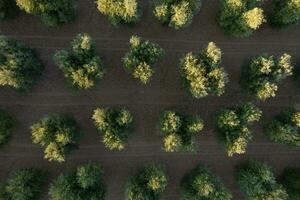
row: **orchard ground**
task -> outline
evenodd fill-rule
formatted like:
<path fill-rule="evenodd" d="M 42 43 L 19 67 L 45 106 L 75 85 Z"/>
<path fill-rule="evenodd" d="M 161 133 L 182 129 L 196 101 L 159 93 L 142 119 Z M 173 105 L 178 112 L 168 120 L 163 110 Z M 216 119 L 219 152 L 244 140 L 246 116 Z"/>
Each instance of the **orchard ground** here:
<path fill-rule="evenodd" d="M 291 53 L 294 66 L 300 63 L 300 27 L 295 26 L 279 30 L 271 29 L 269 25 L 264 25 L 250 37 L 242 39 L 226 36 L 216 22 L 218 7 L 218 0 L 204 1 L 203 6 L 199 14 L 195 16 L 191 26 L 179 31 L 163 26 L 154 18 L 150 4 L 144 0 L 141 6 L 143 15 L 140 22 L 133 27 L 120 26 L 118 28 L 111 26 L 107 18 L 99 13 L 93 1 L 77 0 L 77 18 L 73 23 L 55 28 L 50 28 L 41 23 L 39 19 L 29 15 L 22 14 L 15 19 L 0 24 L 0 30 L 2 34 L 15 38 L 38 50 L 46 66 L 42 76 L 38 81 L 32 92 L 19 94 L 10 89 L 0 88 L 0 106 L 18 119 L 20 123 L 13 133 L 13 137 L 7 146 L 0 151 L 0 181 L 4 181 L 10 171 L 17 168 L 33 166 L 43 167 L 49 170 L 50 175 L 48 183 L 66 169 L 91 161 L 96 161 L 102 164 L 104 168 L 104 180 L 108 187 L 107 200 L 124 200 L 125 184 L 129 177 L 135 173 L 137 169 L 147 163 L 159 163 L 165 166 L 169 179 L 169 184 L 164 194 L 166 200 L 179 199 L 179 184 L 183 175 L 200 163 L 209 167 L 224 183 L 233 193 L 234 199 L 238 200 L 242 199 L 242 195 L 234 179 L 235 166 L 241 164 L 249 158 L 254 158 L 260 161 L 264 161 L 273 166 L 276 174 L 280 174 L 286 166 L 300 166 L 300 150 L 270 141 L 262 130 L 262 125 L 276 115 L 284 108 L 300 102 L 300 89 L 291 78 L 284 80 L 280 86 L 276 97 L 264 102 L 258 101 L 242 92 L 239 83 L 240 74 L 242 65 L 252 56 L 266 52 L 271 54 L 280 55 L 285 52 Z M 210 41 L 214 41 L 222 50 L 223 54 L 222 64 L 229 73 L 230 82 L 226 88 L 225 94 L 220 97 L 208 97 L 198 100 L 191 98 L 186 90 L 181 87 L 179 69 L 179 59 L 186 53 L 190 51 L 198 52 L 205 48 Z M 106 74 L 96 87 L 87 91 L 73 92 L 68 89 L 63 74 L 54 64 L 53 56 L 56 49 L 69 49 L 69 44 L 77 34 L 83 32 L 90 34 L 95 43 L 98 53 L 102 56 L 106 69 Z M 78 150 L 73 150 L 67 157 L 67 161 L 62 164 L 47 161 L 43 157 L 43 149 L 32 143 L 29 126 L 36 122 L 47 113 L 70 113 L 75 117 L 85 131 Z M 255 123 L 253 127 L 254 139 L 248 143 L 247 154 L 228 158 L 224 147 L 217 142 L 213 121 L 214 112 L 225 106 L 230 106 L 250 100 L 263 110 L 263 115 L 259 123 Z M 170 109 L 189 114 L 200 114 L 205 123 L 205 128 L 197 138 L 198 150 L 194 153 L 165 153 L 162 149 L 162 141 L 157 125 L 160 114 L 164 109 Z M 131 136 L 125 150 L 120 152 L 112 152 L 104 148 L 91 118 L 94 108 L 99 107 L 126 107 L 134 113 L 135 132 Z M 123 70 L 121 59 L 127 51 L 129 46 L 129 38 L 133 33 L 158 43 L 166 50 L 166 54 L 156 65 L 156 71 L 149 85 L 141 85 Z M 47 199 L 47 186 L 42 199 Z"/>

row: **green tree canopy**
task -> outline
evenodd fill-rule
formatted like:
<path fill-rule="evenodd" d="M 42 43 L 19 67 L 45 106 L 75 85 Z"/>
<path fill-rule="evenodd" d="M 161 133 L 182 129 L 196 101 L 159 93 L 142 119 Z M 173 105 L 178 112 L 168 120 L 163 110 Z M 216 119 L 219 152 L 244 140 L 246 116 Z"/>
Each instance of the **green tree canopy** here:
<path fill-rule="evenodd" d="M 294 68 L 291 63 L 291 56 L 285 53 L 281 56 L 277 58 L 274 56 L 265 54 L 255 57 L 250 60 L 249 64 L 244 67 L 241 78 L 241 84 L 244 89 L 251 94 L 256 96 L 258 99 L 263 100 L 276 96 L 276 91 L 278 90 L 278 86 L 280 82 L 289 76 L 293 75 L 293 70 Z"/>
<path fill-rule="evenodd" d="M 281 184 L 277 183 L 276 179 L 271 169 L 268 165 L 251 160 L 247 165 L 242 167 L 238 170 L 236 175 L 237 181 L 243 193 L 244 193 L 245 199 L 250 200 L 288 200 L 288 195 L 286 191 Z"/>
<path fill-rule="evenodd" d="M 276 142 L 283 143 L 295 146 L 300 147 L 300 105 L 296 105 L 290 108 L 289 108 L 282 112 L 273 120 L 266 125 L 265 130 L 270 139 Z"/>
<path fill-rule="evenodd" d="M 217 113 L 216 120 L 216 128 L 219 138 L 220 142 L 224 144 L 226 148 L 228 156 L 232 156 L 235 154 L 244 154 L 246 151 L 248 141 L 252 138 L 251 130 L 247 127 L 254 122 L 259 120 L 261 116 L 262 112 L 261 110 L 250 103 L 245 103 L 247 104 L 242 104 L 235 107 L 223 109 Z"/>
<path fill-rule="evenodd" d="M 69 81 L 74 88 L 79 89 L 88 89 L 95 86 L 95 82 L 103 77 L 104 73 L 104 70 L 102 62 L 99 56 L 96 55 L 95 48 L 91 38 L 88 34 L 78 34 L 78 36 L 74 39 L 72 43 L 72 47 L 71 51 L 60 50 L 56 52 L 54 58 L 57 64 L 60 69 L 64 74 L 65 78 Z"/>
<path fill-rule="evenodd" d="M 221 50 L 212 42 L 210 42 L 207 47 L 207 48 L 197 55 L 196 55 L 191 52 L 187 54 L 181 59 L 180 64 L 180 70 L 184 85 L 189 91 L 192 96 L 193 97 L 198 99 L 206 96 L 211 94 L 215 94 L 219 96 L 225 92 L 225 86 L 228 82 L 228 76 L 224 68 L 220 66 L 221 62 Z"/>
<path fill-rule="evenodd" d="M 41 75 L 44 68 L 42 62 L 34 50 L 28 47 L 24 44 L 18 41 L 2 36 L 0 36 L 0 86 L 8 86 L 13 88 L 19 91 L 27 91 L 31 89 L 35 83 L 38 77 Z"/>
<path fill-rule="evenodd" d="M 133 24 L 137 22 L 139 20 L 140 16 L 138 4 L 138 0 L 96 0 L 97 7 L 100 13 L 107 16 L 113 25 L 126 24 Z"/>
<path fill-rule="evenodd" d="M 195 151 L 195 143 L 194 138 L 196 134 L 203 130 L 204 126 L 203 120 L 201 119 L 199 115 L 191 116 L 185 116 L 181 114 L 174 111 L 163 111 L 160 121 L 160 130 L 163 136 L 163 148 L 166 152 L 187 151 Z"/>
<path fill-rule="evenodd" d="M 27 13 L 39 17 L 46 25 L 51 26 L 59 25 L 67 23 L 71 21 L 74 17 L 74 11 L 73 0 L 54 0 L 56 1 L 50 0 L 16 0 L 17 5 L 23 10 Z"/>
<path fill-rule="evenodd" d="M 164 24 L 176 29 L 180 29 L 186 27 L 191 24 L 194 16 L 195 15 L 199 12 L 201 6 L 202 0 L 153 0 L 154 2 L 154 16 L 160 21 Z"/>
<path fill-rule="evenodd" d="M 165 173 L 162 167 L 158 165 L 148 165 L 143 168 L 135 175 L 128 181 L 125 194 L 125 200 L 161 200 L 162 198 L 162 194 L 165 189 L 167 185 L 167 178 Z"/>
<path fill-rule="evenodd" d="M 103 181 L 103 170 L 100 164 L 92 163 L 88 163 L 90 164 L 83 165 L 79 167 L 74 170 L 69 171 L 65 174 L 60 175 L 51 185 L 49 191 L 50 200 L 104 200 L 106 193 L 106 187 Z"/>
<path fill-rule="evenodd" d="M 134 78 L 138 79 L 142 84 L 148 84 L 154 72 L 154 69 L 152 69 L 152 65 L 154 65 L 157 61 L 164 53 L 164 51 L 158 44 L 151 42 L 148 40 L 143 41 L 143 39 L 137 36 L 132 36 L 130 40 L 130 46 L 129 51 L 123 58 L 123 64 L 125 71 L 132 74 Z"/>
<path fill-rule="evenodd" d="M 18 6 L 17 8 L 15 0 L 1 0 L 0 3 L 0 21 L 1 21 L 15 17 L 18 13 Z"/>
<path fill-rule="evenodd" d="M 40 169 L 34 168 L 29 168 L 27 169 L 23 169 L 17 170 L 10 174 L 10 175 L 6 183 L 2 184 L 0 188 L 0 200 L 36 200 L 40 199 L 40 195 L 42 190 L 42 188 L 46 180 L 47 172 Z"/>
<path fill-rule="evenodd" d="M 8 140 L 11 135 L 12 130 L 15 126 L 15 124 L 16 120 L 3 110 L 0 110 L 0 146 L 4 145 Z"/>
<path fill-rule="evenodd" d="M 98 108 L 94 110 L 94 112 L 92 118 L 94 121 L 94 123 L 98 130 L 103 133 L 103 138 L 102 140 L 104 144 L 108 149 L 113 150 L 122 150 L 125 148 L 125 144 L 131 133 L 133 128 L 132 126 L 133 124 L 133 117 L 131 113 L 126 109 L 99 108 Z"/>
<path fill-rule="evenodd" d="M 255 30 L 259 29 L 262 24 L 266 21 L 265 18 L 263 9 L 257 6 L 265 0 L 221 0 L 220 5 L 220 9 L 218 19 L 219 24 L 223 29 L 226 34 L 231 35 L 237 37 L 245 37 L 251 35 Z"/>
<path fill-rule="evenodd" d="M 270 15 L 270 20 L 273 25 L 278 26 L 280 27 L 285 26 L 292 24 L 295 24 L 300 22 L 300 0 L 275 0 L 274 6 L 272 11 Z"/>
<path fill-rule="evenodd" d="M 281 181 L 289 196 L 288 200 L 299 200 L 300 198 L 300 168 L 286 168 L 281 176 Z"/>
<path fill-rule="evenodd" d="M 224 187 L 219 178 L 212 174 L 211 171 L 204 167 L 200 165 L 197 166 L 197 167 L 192 170 L 182 179 L 181 184 L 182 191 L 181 194 L 181 200 L 231 200 L 232 196 L 228 189 Z"/>
<path fill-rule="evenodd" d="M 31 128 L 32 139 L 33 143 L 38 144 L 45 148 L 44 151 L 45 156 L 44 157 L 50 161 L 64 162 L 66 158 L 67 153 L 72 149 L 78 145 L 78 141 L 81 135 L 81 131 L 78 125 L 74 119 L 70 117 L 62 115 L 51 115 L 43 117 L 39 122 L 32 125 Z"/>

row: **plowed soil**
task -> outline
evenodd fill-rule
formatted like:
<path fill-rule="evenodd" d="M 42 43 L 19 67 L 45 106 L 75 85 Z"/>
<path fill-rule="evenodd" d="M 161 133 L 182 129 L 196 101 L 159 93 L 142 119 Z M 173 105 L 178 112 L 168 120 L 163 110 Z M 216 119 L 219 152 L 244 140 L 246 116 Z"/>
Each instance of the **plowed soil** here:
<path fill-rule="evenodd" d="M 37 18 L 22 13 L 18 18 L 0 24 L 1 33 L 24 42 L 38 51 L 46 66 L 45 70 L 33 91 L 25 94 L 19 94 L 7 88 L 0 88 L 0 106 L 16 117 L 20 122 L 8 146 L 0 151 L 0 180 L 4 181 L 10 171 L 22 167 L 37 166 L 47 168 L 50 174 L 48 183 L 66 169 L 91 161 L 99 161 L 105 169 L 105 181 L 108 187 L 107 200 L 124 200 L 124 190 L 127 179 L 135 173 L 136 169 L 147 163 L 159 163 L 164 165 L 169 177 L 169 184 L 164 194 L 165 200 L 174 200 L 179 199 L 179 186 L 180 180 L 185 173 L 200 163 L 211 168 L 214 173 L 219 176 L 226 186 L 232 191 L 235 200 L 244 199 L 234 180 L 234 170 L 236 166 L 252 158 L 269 163 L 278 175 L 286 166 L 300 166 L 300 150 L 272 142 L 265 135 L 262 129 L 263 124 L 280 112 L 283 108 L 300 102 L 300 89 L 291 78 L 282 82 L 277 97 L 262 103 L 254 99 L 241 91 L 239 84 L 241 67 L 249 57 L 261 53 L 268 53 L 279 55 L 285 52 L 292 54 L 295 66 L 300 59 L 300 28 L 295 26 L 280 30 L 273 29 L 266 24 L 252 36 L 244 39 L 239 39 L 225 36 L 216 22 L 218 0 L 209 0 L 205 1 L 200 13 L 195 17 L 192 25 L 186 29 L 178 31 L 163 26 L 153 17 L 150 4 L 144 0 L 142 4 L 142 20 L 133 27 L 113 27 L 104 16 L 99 14 L 93 1 L 87 0 L 77 0 L 77 18 L 73 23 L 56 28 L 46 27 Z M 180 83 L 180 75 L 178 69 L 178 62 L 182 55 L 190 51 L 197 52 L 205 48 L 209 41 L 214 41 L 223 51 L 223 64 L 230 76 L 230 81 L 223 96 L 219 97 L 209 97 L 198 100 L 192 99 L 182 87 Z M 88 91 L 74 93 L 67 88 L 63 75 L 54 64 L 53 55 L 56 49 L 69 49 L 71 40 L 78 34 L 84 32 L 90 34 L 95 41 L 99 55 L 103 58 L 106 68 L 106 74 L 103 80 L 94 88 Z M 29 127 L 43 116 L 52 113 L 72 113 L 86 132 L 80 143 L 80 148 L 71 152 L 63 165 L 43 160 L 43 150 L 37 145 L 32 144 Z M 249 144 L 245 155 L 228 158 L 223 147 L 217 141 L 213 126 L 213 116 L 215 111 L 224 106 L 230 106 L 247 101 L 252 101 L 263 110 L 263 116 L 261 121 L 252 127 L 254 138 Z M 205 121 L 205 129 L 197 138 L 198 150 L 194 153 L 164 153 L 161 148 L 161 138 L 157 129 L 157 124 L 160 112 L 166 109 L 174 109 L 189 114 L 200 114 Z M 126 107 L 133 111 L 135 122 L 135 131 L 129 141 L 126 150 L 119 152 L 111 152 L 105 149 L 91 119 L 92 111 L 99 106 Z M 166 50 L 166 54 L 156 66 L 156 73 L 148 86 L 141 86 L 122 70 L 121 58 L 127 50 L 129 38 L 133 33 L 158 43 Z M 47 187 L 42 198 L 47 199 Z"/>

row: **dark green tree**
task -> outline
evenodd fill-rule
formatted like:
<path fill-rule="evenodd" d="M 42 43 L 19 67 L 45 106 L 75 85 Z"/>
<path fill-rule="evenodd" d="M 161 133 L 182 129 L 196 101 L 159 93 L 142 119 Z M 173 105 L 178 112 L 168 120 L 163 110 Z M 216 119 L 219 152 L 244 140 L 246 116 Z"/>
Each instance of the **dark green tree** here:
<path fill-rule="evenodd" d="M 44 67 L 42 62 L 34 50 L 28 47 L 24 44 L 18 41 L 2 36 L 0 36 L 0 86 L 8 86 L 13 88 L 19 91 L 27 91 L 31 89 L 34 85 L 37 79 L 42 73 Z"/>
<path fill-rule="evenodd" d="M 280 82 L 289 76 L 293 75 L 293 70 L 294 68 L 291 63 L 291 56 L 287 54 L 283 54 L 283 55 L 277 58 L 274 56 L 265 54 L 252 58 L 248 65 L 244 67 L 241 78 L 241 85 L 244 90 L 253 95 L 257 98 L 261 100 L 265 100 L 272 97 L 276 97 L 276 91 L 278 90 L 278 86 Z"/>
<path fill-rule="evenodd" d="M 94 112 L 92 118 L 94 121 L 94 123 L 98 130 L 103 133 L 103 138 L 102 140 L 104 144 L 108 149 L 113 150 L 123 150 L 125 147 L 126 142 L 130 135 L 132 131 L 133 127 L 132 128 L 133 122 L 133 117 L 131 113 L 126 109 L 99 108 L 98 108 L 94 110 Z"/>
<path fill-rule="evenodd" d="M 71 21 L 74 17 L 74 11 L 73 0 L 54 0 L 56 1 L 50 0 L 16 0 L 17 5 L 21 8 L 20 9 L 25 11 L 26 13 L 31 14 L 38 17 L 42 20 L 42 22 L 49 26 L 53 26 L 58 25 L 65 24 Z"/>
<path fill-rule="evenodd" d="M 60 69 L 64 74 L 65 78 L 69 81 L 74 88 L 79 89 L 88 89 L 95 86 L 95 82 L 103 77 L 104 73 L 103 65 L 101 60 L 99 56 L 97 56 L 95 51 L 95 47 L 90 36 L 86 34 L 80 34 L 72 41 L 72 50 L 68 52 L 69 51 L 61 50 L 56 52 L 54 58 L 57 64 Z"/>
<path fill-rule="evenodd" d="M 262 24 L 266 21 L 265 18 L 263 9 L 258 7 L 264 0 L 221 0 L 220 4 L 220 8 L 219 12 L 218 21 L 220 25 L 226 34 L 237 37 L 245 37 L 251 35 L 255 30 L 259 29 Z"/>
<path fill-rule="evenodd" d="M 300 198 L 300 168 L 286 168 L 281 176 L 281 181 L 289 196 L 288 200 L 299 200 Z"/>
<path fill-rule="evenodd" d="M 96 0 L 97 7 L 100 13 L 107 16 L 113 25 L 118 26 L 116 25 L 123 24 L 134 24 L 139 21 L 140 17 L 139 7 L 138 4 L 138 0 Z"/>
<path fill-rule="evenodd" d="M 188 88 L 189 92 L 193 97 L 198 99 L 207 96 L 211 94 L 215 94 L 219 96 L 225 92 L 225 86 L 228 82 L 228 76 L 225 70 L 220 66 L 221 62 L 221 50 L 212 42 L 210 42 L 207 48 L 197 55 L 195 55 L 191 52 L 187 54 L 181 59 L 180 64 L 180 70 L 183 81 L 184 87 Z"/>
<path fill-rule="evenodd" d="M 68 171 L 68 173 L 60 175 L 51 185 L 49 191 L 50 200 L 104 200 L 106 193 L 106 187 L 103 181 L 103 170 L 100 164 L 90 163 L 79 167 L 74 170 Z"/>
<path fill-rule="evenodd" d="M 44 117 L 38 122 L 32 125 L 31 128 L 32 139 L 33 143 L 38 144 L 45 148 L 44 151 L 45 156 L 44 157 L 50 161 L 64 162 L 66 158 L 67 153 L 72 149 L 78 146 L 78 141 L 81 135 L 81 131 L 76 121 L 72 118 L 68 116 L 60 115 L 50 115 Z"/>
<path fill-rule="evenodd" d="M 7 19 L 14 18 L 18 13 L 18 6 L 17 8 L 15 0 L 1 0 L 0 3 L 0 21 L 6 20 Z"/>
<path fill-rule="evenodd" d="M 154 72 L 154 70 L 152 67 L 157 61 L 164 53 L 164 51 L 158 44 L 154 43 L 153 43 L 148 40 L 143 41 L 143 39 L 137 36 L 132 36 L 130 40 L 130 46 L 129 51 L 123 58 L 123 64 L 125 71 L 132 74 L 134 78 L 138 79 L 142 84 L 147 84 L 150 80 Z"/>
<path fill-rule="evenodd" d="M 251 160 L 248 164 L 242 167 L 237 170 L 236 178 L 239 185 L 243 193 L 244 193 L 245 199 L 250 200 L 288 200 L 288 195 L 286 191 L 281 184 L 277 183 L 276 179 L 270 167 L 266 164 L 260 163 L 256 161 Z"/>
<path fill-rule="evenodd" d="M 201 119 L 199 115 L 191 116 L 185 116 L 181 114 L 174 111 L 163 111 L 160 121 L 160 131 L 163 136 L 163 148 L 166 152 L 187 151 L 195 151 L 195 143 L 194 138 L 196 134 L 203 130 L 204 126 L 203 120 Z"/>
<path fill-rule="evenodd" d="M 204 167 L 200 165 L 199 165 L 191 171 L 182 179 L 181 184 L 182 191 L 180 200 L 231 200 L 232 196 L 228 189 L 224 187 L 218 177 L 211 173 L 211 171 Z"/>
<path fill-rule="evenodd" d="M 42 190 L 42 188 L 46 180 L 47 173 L 43 170 L 34 168 L 27 168 L 29 169 L 25 169 L 17 170 L 10 174 L 9 178 L 6 183 L 2 184 L 0 188 L 0 200 L 36 200 L 40 199 L 40 195 Z"/>
<path fill-rule="evenodd" d="M 242 154 L 246 153 L 247 144 L 250 139 L 252 139 L 252 135 L 250 129 L 247 127 L 254 122 L 259 120 L 261 116 L 262 112 L 261 110 L 250 103 L 246 103 L 241 105 L 230 108 L 223 109 L 217 113 L 216 120 L 216 130 L 219 136 L 220 142 L 224 144 L 226 148 L 228 156 L 232 156 L 235 154 Z"/>
<path fill-rule="evenodd" d="M 279 114 L 274 120 L 270 122 L 266 125 L 265 130 L 270 139 L 276 142 L 283 143 L 295 146 L 300 147 L 300 105 L 296 105 L 292 107 L 287 109 Z"/>
<path fill-rule="evenodd" d="M 158 20 L 164 24 L 168 25 L 168 26 L 176 29 L 180 29 L 186 27 L 192 23 L 193 18 L 200 10 L 202 2 L 202 0 L 153 0 L 154 8 L 154 15 Z"/>
<path fill-rule="evenodd" d="M 272 24 L 272 25 L 280 27 L 286 26 L 292 24 L 296 24 L 300 22 L 300 1 L 298 0 L 275 0 L 274 6 L 272 11 L 270 15 L 270 20 Z"/>
<path fill-rule="evenodd" d="M 162 167 L 157 165 L 149 165 L 147 166 L 146 166 L 138 172 L 135 176 L 131 177 L 127 184 L 125 195 L 125 200 L 161 200 L 162 198 L 162 194 L 165 189 L 167 185 L 167 178 L 165 173 Z"/>
<path fill-rule="evenodd" d="M 16 120 L 3 110 L 0 110 L 0 147 L 5 144 L 6 144 L 8 140 L 11 135 L 12 130 L 15 126 Z"/>

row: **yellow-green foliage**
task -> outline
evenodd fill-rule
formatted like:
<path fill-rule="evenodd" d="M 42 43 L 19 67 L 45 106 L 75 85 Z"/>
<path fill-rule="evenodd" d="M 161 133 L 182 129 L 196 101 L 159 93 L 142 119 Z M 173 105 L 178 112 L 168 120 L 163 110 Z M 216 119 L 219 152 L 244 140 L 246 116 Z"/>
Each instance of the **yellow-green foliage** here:
<path fill-rule="evenodd" d="M 197 99 L 211 94 L 215 94 L 219 96 L 225 92 L 225 86 L 228 81 L 228 76 L 224 69 L 220 66 L 221 62 L 221 50 L 212 42 L 210 42 L 207 48 L 198 55 L 196 55 L 191 52 L 185 55 L 185 57 L 181 59 L 180 68 L 183 80 L 185 85 L 188 89 L 191 95 Z"/>
<path fill-rule="evenodd" d="M 78 34 L 78 36 L 73 40 L 72 45 L 72 50 L 69 52 L 64 50 L 60 50 L 56 52 L 54 58 L 59 68 L 63 71 L 64 75 L 74 88 L 79 89 L 89 89 L 95 86 L 96 81 L 102 78 L 104 74 L 103 64 L 99 56 L 96 55 L 95 49 L 94 45 L 90 36 L 86 34 Z"/>
<path fill-rule="evenodd" d="M 145 199 L 161 200 L 162 194 L 162 193 L 165 189 L 167 185 L 167 177 L 164 171 L 161 166 L 155 165 L 148 165 L 143 168 L 134 176 L 129 180 L 127 184 L 125 196 L 125 200 L 147 200 Z"/>
<path fill-rule="evenodd" d="M 158 44 L 154 43 L 151 42 L 147 40 L 143 41 L 143 39 L 137 36 L 132 36 L 130 39 L 130 46 L 129 51 L 123 58 L 123 65 L 126 72 L 131 73 L 134 78 L 139 80 L 142 84 L 146 84 L 150 81 L 153 74 L 154 74 L 154 70 L 152 67 L 157 61 L 164 53 L 164 51 Z"/>
<path fill-rule="evenodd" d="M 38 122 L 32 125 L 31 128 L 32 139 L 33 143 L 38 144 L 45 148 L 44 151 L 44 156 L 47 160 L 51 161 L 64 162 L 66 158 L 67 153 L 72 149 L 77 146 L 78 141 L 80 137 L 80 130 L 76 122 L 71 118 L 64 116 L 55 115 L 51 115 L 43 118 Z"/>
<path fill-rule="evenodd" d="M 200 132 L 204 128 L 204 124 L 202 119 L 198 116 L 183 116 L 173 111 L 164 111 L 160 120 L 160 130 L 163 135 L 163 149 L 167 152 L 172 152 L 184 150 L 185 151 L 195 151 L 194 140 L 194 135 Z"/>
<path fill-rule="evenodd" d="M 255 95 L 258 99 L 263 100 L 276 96 L 276 92 L 278 89 L 278 84 L 284 79 L 289 76 L 293 75 L 293 67 L 291 64 L 291 56 L 287 54 L 284 54 L 278 58 L 276 58 L 273 56 L 265 55 L 254 57 L 250 62 L 245 68 L 242 74 L 241 84 L 243 88 L 251 94 Z"/>
<path fill-rule="evenodd" d="M 181 200 L 231 200 L 232 196 L 228 190 L 223 185 L 218 178 L 214 175 L 207 169 L 202 166 L 199 165 L 190 172 L 182 179 L 181 184 L 182 189 Z"/>
<path fill-rule="evenodd" d="M 131 113 L 126 109 L 99 108 L 98 108 L 94 110 L 94 112 L 92 118 L 94 121 L 94 123 L 97 128 L 101 133 L 102 131 L 103 137 L 102 142 L 104 143 L 105 147 L 111 150 L 122 150 L 125 148 L 125 144 L 128 138 L 132 131 L 133 117 Z"/>
<path fill-rule="evenodd" d="M 266 127 L 265 126 L 265 130 L 270 139 L 276 142 L 288 144 L 293 146 L 300 147 L 300 105 L 296 105 L 280 113 L 275 119 L 268 123 Z"/>
<path fill-rule="evenodd" d="M 138 1 L 136 0 L 96 0 L 97 7 L 100 13 L 107 16 L 113 25 L 124 24 L 131 24 L 135 23 L 139 20 L 139 16 Z"/>
<path fill-rule="evenodd" d="M 51 26 L 64 24 L 70 22 L 74 17 L 74 11 L 73 0 L 54 0 L 56 1 L 50 0 L 16 0 L 17 5 L 23 10 L 27 13 L 32 14 L 39 17 L 45 24 Z"/>
<path fill-rule="evenodd" d="M 219 14 L 218 21 L 221 27 L 224 29 L 225 33 L 237 37 L 243 37 L 251 35 L 255 30 L 259 29 L 262 24 L 266 21 L 264 14 L 263 8 L 257 7 L 259 4 L 265 0 L 221 0 L 221 4 Z"/>
<path fill-rule="evenodd" d="M 180 29 L 185 27 L 191 24 L 194 16 L 195 15 L 199 12 L 201 5 L 201 0 L 154 0 L 154 15 L 158 20 L 167 25 L 176 29 Z"/>
<path fill-rule="evenodd" d="M 217 114 L 216 119 L 217 123 L 216 124 L 216 129 L 220 137 L 220 141 L 225 145 L 227 152 L 228 156 L 232 156 L 235 154 L 244 154 L 246 151 L 247 143 L 252 137 L 251 131 L 249 130 L 248 126 L 254 122 L 259 120 L 262 112 L 256 107 L 250 103 L 248 103 L 232 108 L 227 108 L 222 110 Z"/>

